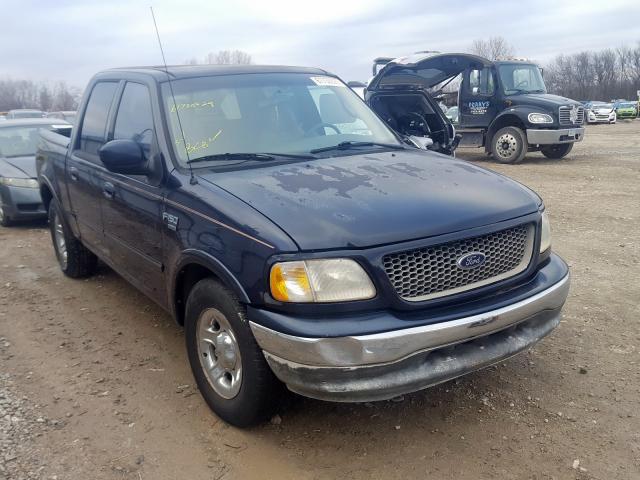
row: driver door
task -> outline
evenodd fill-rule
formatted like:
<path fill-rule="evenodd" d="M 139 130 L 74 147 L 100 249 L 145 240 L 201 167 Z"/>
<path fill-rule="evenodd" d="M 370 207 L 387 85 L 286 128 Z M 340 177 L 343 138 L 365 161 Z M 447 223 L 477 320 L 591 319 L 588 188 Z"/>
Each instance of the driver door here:
<path fill-rule="evenodd" d="M 488 127 L 497 114 L 498 108 L 496 94 L 496 86 L 497 84 L 494 71 L 491 67 L 478 68 L 473 67 L 466 70 L 463 75 L 463 79 L 460 91 L 459 104 L 459 123 L 464 128 L 473 128 Z"/>

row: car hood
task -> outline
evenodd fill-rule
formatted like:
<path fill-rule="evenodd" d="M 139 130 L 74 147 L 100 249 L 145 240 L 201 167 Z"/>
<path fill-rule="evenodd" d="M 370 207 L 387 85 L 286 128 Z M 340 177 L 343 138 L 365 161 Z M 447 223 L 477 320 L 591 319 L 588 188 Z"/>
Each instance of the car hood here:
<path fill-rule="evenodd" d="M 419 53 L 390 60 L 370 81 L 367 90 L 372 91 L 392 84 L 409 84 L 428 89 L 452 77 L 456 76 L 471 66 L 479 68 L 489 67 L 492 62 L 480 56 L 458 53 L 443 54 L 429 53 Z"/>
<path fill-rule="evenodd" d="M 438 235 L 490 224 L 535 212 L 541 203 L 536 194 L 511 179 L 468 163 L 438 154 L 416 150 L 391 153 L 367 154 L 328 158 L 307 162 L 264 167 L 224 173 L 201 173 L 200 177 L 231 193 L 267 217 L 286 232 L 302 250 L 316 250 L 365 247 L 393 243 Z"/>
<path fill-rule="evenodd" d="M 0 157 L 0 175 L 13 178 L 36 178 L 37 176 L 35 158 L 34 156 L 23 156 L 19 157 Z"/>

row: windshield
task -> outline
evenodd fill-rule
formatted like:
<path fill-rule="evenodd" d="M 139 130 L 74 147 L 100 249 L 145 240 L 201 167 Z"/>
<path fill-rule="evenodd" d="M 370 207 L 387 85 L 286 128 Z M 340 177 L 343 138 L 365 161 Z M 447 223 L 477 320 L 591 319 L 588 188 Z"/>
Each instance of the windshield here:
<path fill-rule="evenodd" d="M 174 105 L 169 84 L 165 83 L 162 88 L 164 105 L 177 158 L 181 164 L 207 156 L 240 153 L 268 153 L 274 155 L 308 154 L 312 150 L 348 142 L 369 142 L 399 144 L 397 138 L 351 89 L 334 77 L 299 73 L 223 75 L 176 80 L 171 82 L 175 98 Z M 216 165 L 224 165 L 224 159 L 217 158 Z M 180 131 L 180 121 L 185 139 Z"/>
<path fill-rule="evenodd" d="M 0 156 L 8 157 L 29 156 L 35 155 L 37 148 L 37 144 L 39 137 L 38 129 L 45 128 L 50 129 L 50 125 L 36 125 L 32 126 L 0 127 Z"/>
<path fill-rule="evenodd" d="M 512 95 L 526 93 L 546 93 L 546 88 L 540 70 L 536 65 L 528 64 L 504 64 L 498 66 L 500 78 L 505 95 Z"/>

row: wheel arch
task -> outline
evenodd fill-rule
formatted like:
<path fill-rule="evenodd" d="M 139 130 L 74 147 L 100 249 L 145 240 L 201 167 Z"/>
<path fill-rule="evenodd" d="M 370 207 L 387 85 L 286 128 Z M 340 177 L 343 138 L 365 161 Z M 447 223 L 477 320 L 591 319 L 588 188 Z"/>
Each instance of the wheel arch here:
<path fill-rule="evenodd" d="M 42 200 L 46 210 L 48 211 L 51 202 L 54 198 L 58 199 L 54 189 L 46 177 L 41 177 L 40 182 L 39 189 Z"/>
<path fill-rule="evenodd" d="M 236 294 L 242 303 L 250 303 L 248 295 L 238 280 L 221 261 L 208 253 L 193 249 L 184 250 L 172 276 L 171 293 L 170 303 L 173 315 L 178 324 L 183 325 L 186 301 L 189 293 L 197 282 L 205 278 L 212 277 L 217 279 Z"/>

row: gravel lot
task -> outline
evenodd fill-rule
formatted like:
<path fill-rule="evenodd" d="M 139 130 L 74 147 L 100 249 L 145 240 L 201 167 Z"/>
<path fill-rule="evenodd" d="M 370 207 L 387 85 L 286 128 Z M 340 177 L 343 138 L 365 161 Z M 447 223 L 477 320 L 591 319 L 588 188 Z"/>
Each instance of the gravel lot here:
<path fill-rule="evenodd" d="M 555 249 L 572 265 L 573 285 L 561 327 L 533 350 L 495 367 L 396 401 L 345 406 L 297 398 L 267 424 L 245 432 L 227 426 L 211 414 L 193 386 L 180 330 L 166 314 L 106 267 L 91 279 L 76 282 L 62 276 L 53 257 L 48 231 L 39 224 L 0 230 L 0 479 L 33 479 L 295 479 L 356 478 L 381 479 L 435 478 L 484 479 L 640 479 L 640 301 L 640 121 L 589 127 L 586 138 L 565 160 L 550 161 L 535 153 L 518 166 L 496 165 L 474 151 L 461 151 L 459 156 L 507 174 L 534 188 L 544 197 L 552 222 Z"/>

